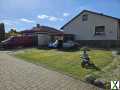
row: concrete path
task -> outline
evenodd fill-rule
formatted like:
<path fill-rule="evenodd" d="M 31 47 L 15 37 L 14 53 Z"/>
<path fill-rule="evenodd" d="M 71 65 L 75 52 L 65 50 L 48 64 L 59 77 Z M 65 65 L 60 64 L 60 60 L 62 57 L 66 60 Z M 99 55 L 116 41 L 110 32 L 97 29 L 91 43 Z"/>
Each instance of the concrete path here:
<path fill-rule="evenodd" d="M 76 80 L 70 77 L 57 72 L 46 69 L 40 66 L 37 66 L 31 63 L 26 62 L 22 60 L 17 59 L 7 54 L 7 52 L 1 51 L 0 52 L 0 90 L 101 90 L 91 85 L 89 85 L 78 80 Z"/>

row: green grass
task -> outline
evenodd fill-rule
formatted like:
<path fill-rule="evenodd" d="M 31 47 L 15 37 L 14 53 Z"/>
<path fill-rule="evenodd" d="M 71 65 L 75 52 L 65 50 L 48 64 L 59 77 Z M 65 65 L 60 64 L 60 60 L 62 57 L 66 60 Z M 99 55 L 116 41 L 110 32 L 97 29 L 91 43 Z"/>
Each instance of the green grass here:
<path fill-rule="evenodd" d="M 90 74 L 97 72 L 101 72 L 94 69 L 86 69 L 81 67 L 81 61 L 80 56 L 82 52 L 83 51 L 77 50 L 79 51 L 72 51 L 74 52 L 70 51 L 71 52 L 60 51 L 55 49 L 51 50 L 36 49 L 32 48 L 34 49 L 30 49 L 23 51 L 25 52 L 20 53 L 16 53 L 16 57 L 24 59 L 26 61 L 34 63 L 38 65 L 42 65 L 48 68 L 53 69 L 58 71 L 69 75 L 75 78 L 82 79 L 87 75 Z M 111 51 L 102 50 L 98 50 L 92 49 L 94 50 L 90 50 L 89 53 L 91 60 L 91 61 L 95 63 L 95 65 L 101 69 L 102 69 L 109 65 L 113 60 Z"/>
<path fill-rule="evenodd" d="M 116 56 L 116 57 L 111 64 L 110 64 L 104 68 L 103 69 L 101 72 L 94 73 L 97 75 L 101 77 L 99 78 L 107 81 L 116 80 L 120 80 L 120 56 Z"/>

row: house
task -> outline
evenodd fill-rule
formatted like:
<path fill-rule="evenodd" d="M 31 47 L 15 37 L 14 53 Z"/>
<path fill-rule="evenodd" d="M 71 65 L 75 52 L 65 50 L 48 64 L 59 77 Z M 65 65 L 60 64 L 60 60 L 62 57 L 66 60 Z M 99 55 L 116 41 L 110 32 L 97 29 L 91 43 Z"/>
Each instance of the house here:
<path fill-rule="evenodd" d="M 96 46 L 109 47 L 116 46 L 120 46 L 120 19 L 116 18 L 111 16 L 105 15 L 101 13 L 94 12 L 86 10 L 83 10 L 83 11 L 67 23 L 61 28 L 64 32 L 66 34 L 73 34 L 74 36 L 74 40 L 80 42 L 81 45 Z"/>
<path fill-rule="evenodd" d="M 5 38 L 5 30 L 4 23 L 0 23 L 0 42 L 4 40 Z"/>
<path fill-rule="evenodd" d="M 33 29 L 27 30 L 22 31 L 22 35 L 26 35 L 33 36 L 33 41 L 35 46 L 43 46 L 48 45 L 49 42 L 54 41 L 57 39 L 58 40 L 64 39 L 63 38 L 63 34 L 64 36 L 63 32 L 54 28 L 46 26 L 41 26 L 37 24 L 37 26 L 32 28 Z"/>

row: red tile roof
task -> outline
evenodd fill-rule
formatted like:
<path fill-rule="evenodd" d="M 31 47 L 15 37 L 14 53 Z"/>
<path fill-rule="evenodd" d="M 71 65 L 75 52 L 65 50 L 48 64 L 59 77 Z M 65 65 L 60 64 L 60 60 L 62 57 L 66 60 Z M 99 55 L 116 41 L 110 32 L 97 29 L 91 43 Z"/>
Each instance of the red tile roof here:
<path fill-rule="evenodd" d="M 25 30 L 21 32 L 24 33 L 36 33 L 34 32 L 42 33 L 55 34 L 63 34 L 63 32 L 54 28 L 46 26 L 40 26 L 40 28 L 35 27 L 30 30 Z"/>

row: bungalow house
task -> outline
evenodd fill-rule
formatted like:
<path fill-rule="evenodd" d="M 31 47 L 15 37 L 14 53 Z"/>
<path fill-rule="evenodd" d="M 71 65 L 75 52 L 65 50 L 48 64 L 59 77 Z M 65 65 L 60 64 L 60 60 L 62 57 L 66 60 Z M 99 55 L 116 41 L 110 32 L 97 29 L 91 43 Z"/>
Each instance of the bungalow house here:
<path fill-rule="evenodd" d="M 35 27 L 30 30 L 26 30 L 22 31 L 22 35 L 26 35 L 33 36 L 33 41 L 35 46 L 42 46 L 49 45 L 47 44 L 51 41 L 55 41 L 57 39 L 58 40 L 63 39 L 63 34 L 64 36 L 63 32 L 54 28 L 46 26 L 41 26 L 37 25 L 37 27 Z"/>
<path fill-rule="evenodd" d="M 61 28 L 65 34 L 73 34 L 74 36 L 74 40 L 80 42 L 81 45 L 96 46 L 100 46 L 104 47 L 108 46 L 106 47 L 119 46 L 120 44 L 120 19 L 116 18 L 111 16 L 105 15 L 101 13 L 94 12 L 86 10 L 83 10 L 83 11 L 67 23 Z"/>

